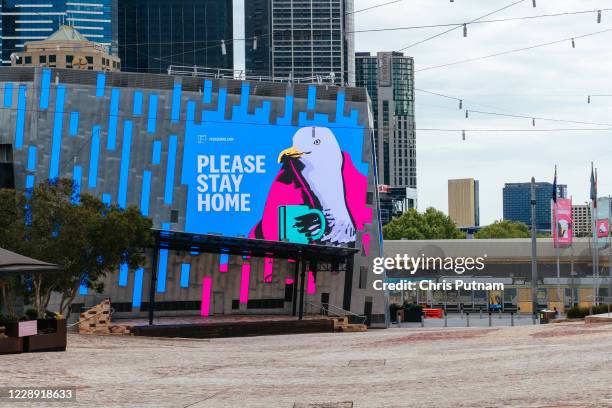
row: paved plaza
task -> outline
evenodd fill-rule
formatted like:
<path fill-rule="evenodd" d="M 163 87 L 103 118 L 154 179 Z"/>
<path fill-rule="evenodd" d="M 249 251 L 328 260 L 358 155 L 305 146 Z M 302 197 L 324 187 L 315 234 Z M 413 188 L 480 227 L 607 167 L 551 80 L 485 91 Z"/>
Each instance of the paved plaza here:
<path fill-rule="evenodd" d="M 124 336 L 69 335 L 68 350 L 64 353 L 23 354 L 2 356 L 3 386 L 77 386 L 77 401 L 39 405 L 21 403 L 11 406 L 80 407 L 266 407 L 478 407 L 612 407 L 612 324 L 566 323 L 562 324 L 460 328 L 397 328 L 357 333 L 312 334 L 205 340 L 144 338 Z"/>

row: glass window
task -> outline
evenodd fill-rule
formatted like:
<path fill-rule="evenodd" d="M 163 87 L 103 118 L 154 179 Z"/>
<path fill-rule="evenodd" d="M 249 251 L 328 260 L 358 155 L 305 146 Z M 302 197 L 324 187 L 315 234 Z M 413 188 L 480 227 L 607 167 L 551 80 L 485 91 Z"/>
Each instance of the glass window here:
<path fill-rule="evenodd" d="M 93 64 L 93 56 L 86 56 L 86 60 L 88 64 Z"/>
<path fill-rule="evenodd" d="M 31 64 L 32 62 L 32 57 L 30 56 L 26 56 L 25 59 L 25 64 Z"/>
<path fill-rule="evenodd" d="M 40 55 L 39 58 L 39 63 L 44 64 L 46 63 L 46 55 Z"/>
<path fill-rule="evenodd" d="M 66 55 L 66 64 L 72 64 L 73 62 L 74 57 L 71 55 Z"/>
<path fill-rule="evenodd" d="M 51 63 L 55 63 L 56 61 L 56 55 L 50 55 L 49 58 L 49 62 Z"/>

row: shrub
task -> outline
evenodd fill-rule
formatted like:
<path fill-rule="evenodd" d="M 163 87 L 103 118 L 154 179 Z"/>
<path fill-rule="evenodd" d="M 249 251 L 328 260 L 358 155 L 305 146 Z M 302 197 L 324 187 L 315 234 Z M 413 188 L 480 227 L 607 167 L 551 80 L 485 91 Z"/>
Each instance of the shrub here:
<path fill-rule="evenodd" d="M 567 318 L 583 318 L 589 315 L 590 309 L 589 307 L 573 307 L 567 310 Z M 608 305 L 594 305 L 592 309 L 594 314 L 602 314 L 608 312 Z"/>
<path fill-rule="evenodd" d="M 395 303 L 389 305 L 390 317 L 390 319 L 392 322 L 396 322 L 397 320 L 397 311 L 402 309 L 402 305 Z"/>
<path fill-rule="evenodd" d="M 58 312 L 55 312 L 47 310 L 45 313 L 45 318 L 50 319 L 54 319 L 59 320 L 63 318 L 62 314 Z"/>
<path fill-rule="evenodd" d="M 29 320 L 34 320 L 38 319 L 38 312 L 36 309 L 30 308 L 25 311 L 25 315 L 28 319 Z"/>

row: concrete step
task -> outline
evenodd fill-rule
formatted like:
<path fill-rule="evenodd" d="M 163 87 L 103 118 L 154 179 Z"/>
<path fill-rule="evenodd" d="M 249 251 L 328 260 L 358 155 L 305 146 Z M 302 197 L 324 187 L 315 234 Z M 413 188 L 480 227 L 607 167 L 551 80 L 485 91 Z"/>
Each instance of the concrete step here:
<path fill-rule="evenodd" d="M 340 326 L 335 328 L 335 331 L 340 332 L 366 332 L 367 330 L 367 325 L 363 324 L 348 324 L 346 325 Z"/>

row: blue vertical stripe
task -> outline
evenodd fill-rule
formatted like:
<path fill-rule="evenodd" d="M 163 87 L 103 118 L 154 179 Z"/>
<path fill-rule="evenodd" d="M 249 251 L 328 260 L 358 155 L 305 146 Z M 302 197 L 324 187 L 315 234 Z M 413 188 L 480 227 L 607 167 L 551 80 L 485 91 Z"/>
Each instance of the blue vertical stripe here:
<path fill-rule="evenodd" d="M 165 292 L 166 288 L 167 263 L 168 257 L 168 249 L 159 249 L 158 268 L 157 292 L 161 293 Z"/>
<path fill-rule="evenodd" d="M 80 112 L 71 112 L 70 115 L 69 132 L 70 136 L 76 136 L 78 131 L 79 113 Z"/>
<path fill-rule="evenodd" d="M 119 269 L 119 283 L 118 281 L 119 286 L 127 286 L 128 282 L 128 272 L 129 268 L 127 263 L 121 263 Z"/>
<path fill-rule="evenodd" d="M 212 102 L 212 81 L 210 80 L 206 80 L 204 84 L 204 86 L 203 103 L 207 103 L 208 104 Z"/>
<path fill-rule="evenodd" d="M 312 85 L 311 84 L 308 88 L 307 105 L 307 109 L 311 110 L 315 109 L 316 97 L 316 86 Z"/>
<path fill-rule="evenodd" d="M 153 142 L 152 163 L 152 164 L 157 165 L 159 165 L 161 161 L 161 151 L 162 145 L 161 141 L 157 140 L 156 140 L 154 141 Z"/>
<path fill-rule="evenodd" d="M 104 96 L 105 84 L 105 77 L 106 77 L 104 73 L 98 73 L 97 75 L 96 90 L 96 97 L 102 97 Z"/>
<path fill-rule="evenodd" d="M 139 268 L 135 270 L 134 279 L 134 284 L 133 291 L 132 306 L 140 308 L 141 304 L 142 293 L 143 273 L 143 268 Z"/>
<path fill-rule="evenodd" d="M 124 123 L 124 127 L 121 158 L 119 179 L 118 200 L 118 205 L 124 209 L 126 206 L 127 192 L 130 160 L 130 156 L 132 132 L 132 121 L 126 120 Z"/>
<path fill-rule="evenodd" d="M 116 140 L 117 128 L 119 116 L 119 106 L 120 90 L 117 88 L 113 88 L 111 91 L 110 110 L 109 123 L 107 145 L 107 150 L 115 150 L 116 146 Z"/>
<path fill-rule="evenodd" d="M 13 93 L 13 84 L 11 83 L 6 83 L 5 86 L 4 91 L 4 95 L 3 106 L 8 108 L 12 107 Z"/>
<path fill-rule="evenodd" d="M 336 121 L 344 116 L 344 115 L 345 93 L 343 91 L 339 91 L 337 94 L 336 105 Z"/>
<path fill-rule="evenodd" d="M 172 204 L 173 195 L 174 179 L 175 167 L 177 148 L 177 136 L 171 135 L 169 138 L 169 143 L 166 174 L 165 186 L 164 203 L 168 205 Z"/>
<path fill-rule="evenodd" d="M 15 145 L 15 149 L 21 149 L 23 146 L 26 112 L 26 92 L 27 88 L 26 85 L 20 85 L 18 91 L 18 100 L 16 124 Z"/>
<path fill-rule="evenodd" d="M 172 99 L 171 122 L 175 123 L 179 122 L 180 116 L 181 95 L 182 89 L 182 83 L 174 83 Z"/>
<path fill-rule="evenodd" d="M 49 101 L 51 81 L 51 69 L 43 69 L 42 76 L 41 84 L 40 99 L 40 109 L 48 109 L 49 105 Z"/>
<path fill-rule="evenodd" d="M 73 176 L 74 188 L 72 202 L 76 204 L 80 203 L 81 180 L 82 178 L 82 167 L 78 165 L 75 165 L 73 169 Z"/>
<path fill-rule="evenodd" d="M 98 166 L 100 146 L 100 133 L 101 129 L 100 125 L 94 125 L 92 131 L 92 135 L 90 153 L 90 157 L 88 179 L 88 187 L 93 188 L 97 187 L 97 180 Z"/>
<path fill-rule="evenodd" d="M 180 283 L 180 287 L 184 288 L 188 288 L 189 284 L 190 266 L 190 264 L 184 263 L 181 266 Z"/>
<path fill-rule="evenodd" d="M 143 174 L 142 184 L 141 201 L 140 206 L 142 215 L 148 216 L 149 212 L 150 191 L 151 185 L 151 171 L 144 171 Z"/>
<path fill-rule="evenodd" d="M 59 170 L 60 154 L 62 139 L 63 115 L 65 92 L 65 87 L 59 84 L 56 89 L 56 97 L 52 143 L 50 165 L 49 178 L 54 179 L 58 177 Z"/>
<path fill-rule="evenodd" d="M 82 283 L 81 284 L 79 288 L 79 295 L 84 296 L 88 294 L 88 288 L 86 284 Z"/>
<path fill-rule="evenodd" d="M 34 187 L 34 183 L 35 179 L 34 175 L 27 175 L 26 177 L 26 181 L 25 185 L 26 189 L 31 189 Z"/>
<path fill-rule="evenodd" d="M 151 94 L 149 98 L 148 116 L 147 131 L 149 133 L 155 133 L 156 127 L 156 120 L 157 110 L 158 96 L 155 94 Z"/>
<path fill-rule="evenodd" d="M 30 171 L 35 171 L 36 167 L 36 156 L 37 148 L 34 146 L 29 146 L 28 149 L 28 153 L 27 170 Z"/>
<path fill-rule="evenodd" d="M 103 193 L 101 199 L 104 204 L 109 205 L 111 204 L 111 195 L 108 193 Z"/>
<path fill-rule="evenodd" d="M 142 111 L 143 95 L 142 91 L 135 91 L 134 94 L 134 100 L 133 115 L 142 115 Z"/>

